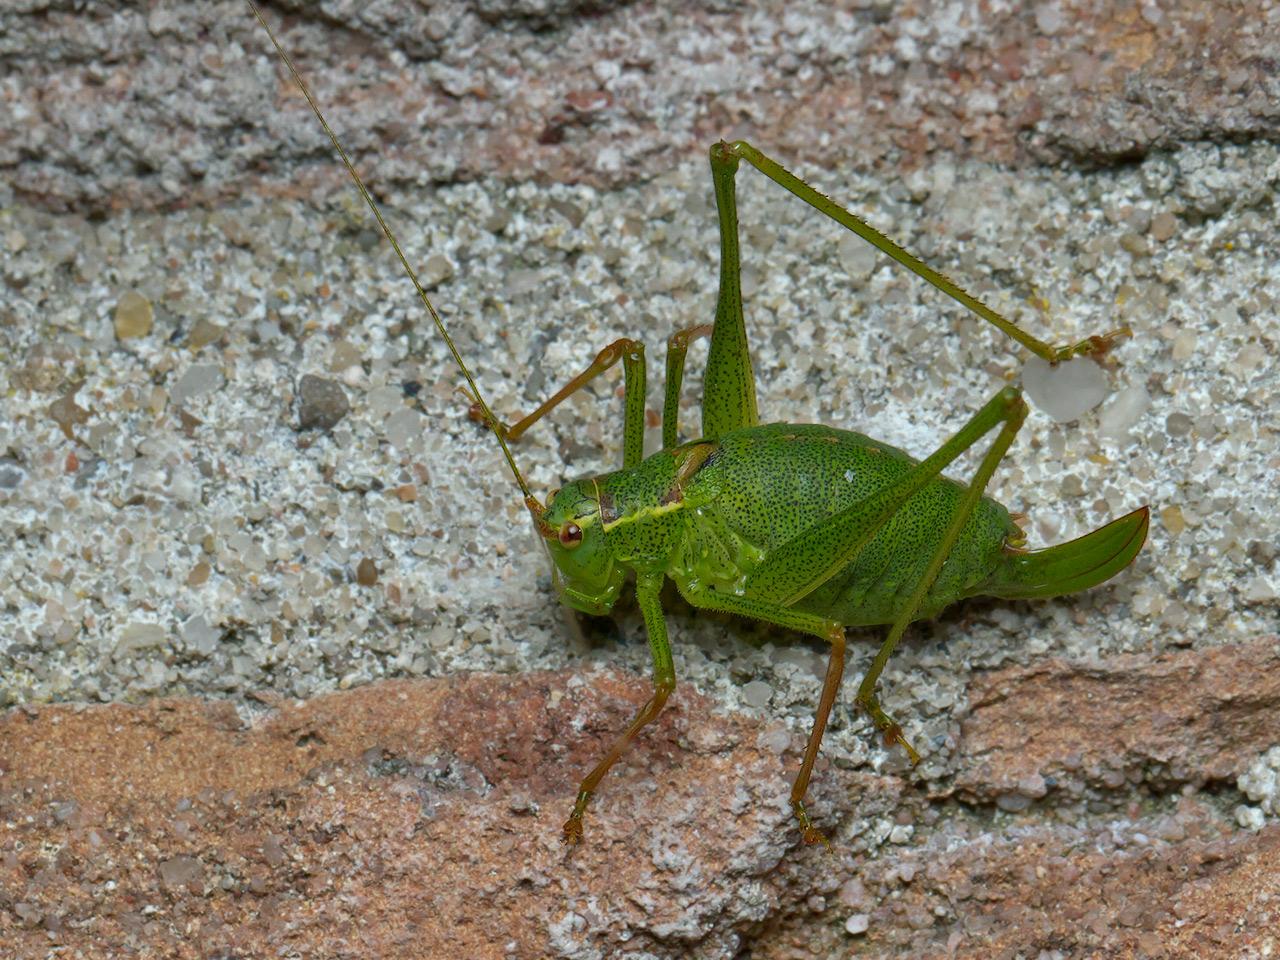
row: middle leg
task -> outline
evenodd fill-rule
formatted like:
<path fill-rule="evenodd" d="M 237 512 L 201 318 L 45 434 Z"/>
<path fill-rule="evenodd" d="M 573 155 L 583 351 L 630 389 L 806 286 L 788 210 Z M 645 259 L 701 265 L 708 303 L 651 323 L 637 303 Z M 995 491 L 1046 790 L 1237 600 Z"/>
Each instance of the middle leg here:
<path fill-rule="evenodd" d="M 695 586 L 678 580 L 677 584 L 686 600 L 696 607 L 727 612 L 810 634 L 828 642 L 831 649 L 821 694 L 800 766 L 792 786 L 790 802 L 806 844 L 820 843 L 829 846 L 824 834 L 813 825 L 804 803 L 804 799 L 829 718 L 839 691 L 844 669 L 846 642 L 844 627 L 838 622 L 754 598 L 719 592 L 704 586 Z"/>
<path fill-rule="evenodd" d="M 661 574 L 638 574 L 636 587 L 637 597 L 646 624 L 654 671 L 654 690 L 650 698 L 640 709 L 624 733 L 616 740 L 603 758 L 599 760 L 581 783 L 574 806 L 563 827 L 563 842 L 572 845 L 580 842 L 583 834 L 583 819 L 590 801 L 599 783 L 640 731 L 657 717 L 675 687 L 675 673 L 659 596 L 663 578 Z"/>
<path fill-rule="evenodd" d="M 676 331 L 668 340 L 667 348 L 665 392 L 662 426 L 663 436 L 663 449 L 668 450 L 678 445 L 679 404 L 687 350 L 692 340 L 712 335 L 713 329 L 712 324 L 703 324 Z"/>

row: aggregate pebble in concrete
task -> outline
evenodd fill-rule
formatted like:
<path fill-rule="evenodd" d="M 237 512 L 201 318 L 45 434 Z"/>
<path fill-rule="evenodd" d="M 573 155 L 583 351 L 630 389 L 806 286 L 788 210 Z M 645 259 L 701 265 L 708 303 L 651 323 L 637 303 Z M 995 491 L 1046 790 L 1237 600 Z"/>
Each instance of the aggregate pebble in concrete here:
<path fill-rule="evenodd" d="M 298 418 L 299 430 L 314 429 L 329 430 L 336 426 L 349 411 L 350 405 L 342 385 L 336 381 L 308 373 L 300 379 L 298 386 Z"/>

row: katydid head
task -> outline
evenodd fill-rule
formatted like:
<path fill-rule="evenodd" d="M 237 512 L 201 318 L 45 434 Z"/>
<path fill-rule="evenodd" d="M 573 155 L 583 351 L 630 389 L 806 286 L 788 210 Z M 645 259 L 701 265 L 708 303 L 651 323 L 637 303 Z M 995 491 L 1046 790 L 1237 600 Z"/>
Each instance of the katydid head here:
<path fill-rule="evenodd" d="M 577 611 L 602 616 L 611 610 L 620 592 L 626 571 L 620 566 L 606 543 L 600 511 L 598 485 L 593 478 L 570 483 L 549 497 L 548 504 L 539 521 L 535 521 L 552 564 L 553 585 L 561 601 Z"/>

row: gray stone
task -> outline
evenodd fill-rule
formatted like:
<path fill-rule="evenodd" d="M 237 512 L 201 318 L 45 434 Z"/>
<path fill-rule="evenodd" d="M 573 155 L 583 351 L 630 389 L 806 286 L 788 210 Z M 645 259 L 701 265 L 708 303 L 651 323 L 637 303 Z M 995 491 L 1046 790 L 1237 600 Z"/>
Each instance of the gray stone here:
<path fill-rule="evenodd" d="M 171 390 L 171 398 L 174 404 L 181 405 L 219 389 L 224 384 L 224 378 L 220 367 L 215 364 L 193 364 L 184 371 Z"/>
<path fill-rule="evenodd" d="M 346 416 L 350 409 L 348 398 L 341 384 L 333 380 L 309 374 L 300 379 L 298 389 L 298 429 L 303 430 L 313 429 L 330 430 Z"/>
<path fill-rule="evenodd" d="M 158 868 L 161 880 L 165 887 L 171 890 L 181 889 L 192 883 L 202 882 L 204 869 L 200 859 L 183 854 L 160 863 Z"/>

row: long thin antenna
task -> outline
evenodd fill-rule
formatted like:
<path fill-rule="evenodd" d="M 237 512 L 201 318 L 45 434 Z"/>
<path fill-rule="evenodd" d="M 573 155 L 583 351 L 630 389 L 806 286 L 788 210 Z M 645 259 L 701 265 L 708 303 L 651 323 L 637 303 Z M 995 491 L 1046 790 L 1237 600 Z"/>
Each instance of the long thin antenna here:
<path fill-rule="evenodd" d="M 337 136 L 325 118 L 311 91 L 271 29 L 257 5 L 251 0 L 246 0 L 331 142 L 414 286 L 423 304 L 467 383 L 473 398 L 479 406 L 486 423 L 498 442 L 511 471 L 524 497 L 526 505 L 541 528 L 545 526 L 543 506 L 532 493 L 516 463 L 491 411 L 470 371 L 453 342 L 447 330 L 373 198 Z"/>

